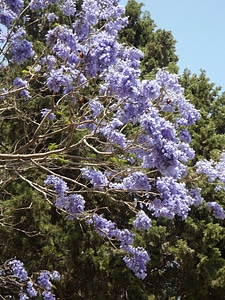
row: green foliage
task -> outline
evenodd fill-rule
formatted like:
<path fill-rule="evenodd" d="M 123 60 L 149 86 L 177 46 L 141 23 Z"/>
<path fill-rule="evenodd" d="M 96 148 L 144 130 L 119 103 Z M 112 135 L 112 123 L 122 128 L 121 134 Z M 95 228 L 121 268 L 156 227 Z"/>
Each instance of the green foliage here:
<path fill-rule="evenodd" d="M 154 22 L 151 18 L 150 13 L 146 11 L 142 12 L 143 3 L 139 3 L 134 0 L 128 0 L 126 7 L 126 15 L 129 19 L 128 26 L 120 32 L 120 41 L 132 45 L 142 50 L 144 54 L 141 64 L 142 78 L 146 78 L 150 79 L 157 70 L 159 68 L 168 68 L 169 71 L 176 73 L 178 72 L 178 68 L 176 64 L 178 60 L 178 56 L 175 54 L 176 50 L 175 46 L 176 42 L 172 35 L 170 31 L 159 29 L 155 30 L 156 26 Z"/>

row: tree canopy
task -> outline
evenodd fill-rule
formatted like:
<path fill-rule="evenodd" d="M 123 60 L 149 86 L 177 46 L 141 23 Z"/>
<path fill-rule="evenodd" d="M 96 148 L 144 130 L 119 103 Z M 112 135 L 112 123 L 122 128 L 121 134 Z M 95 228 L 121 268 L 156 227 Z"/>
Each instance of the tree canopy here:
<path fill-rule="evenodd" d="M 173 33 L 158 28 L 147 12 L 142 12 L 143 5 L 133 0 L 129 0 L 125 9 L 119 5 L 119 1 L 67 0 L 38 1 L 5 0 L 0 3 L 0 22 L 5 29 L 1 31 L 0 100 L 1 128 L 0 136 L 1 208 L 0 237 L 1 241 L 0 294 L 2 299 L 175 299 L 202 299 L 221 298 L 225 290 L 224 277 L 224 167 L 225 157 L 223 153 L 223 94 L 210 82 L 203 70 L 199 76 L 192 75 L 187 69 L 181 77 L 170 72 L 178 72 Z"/>

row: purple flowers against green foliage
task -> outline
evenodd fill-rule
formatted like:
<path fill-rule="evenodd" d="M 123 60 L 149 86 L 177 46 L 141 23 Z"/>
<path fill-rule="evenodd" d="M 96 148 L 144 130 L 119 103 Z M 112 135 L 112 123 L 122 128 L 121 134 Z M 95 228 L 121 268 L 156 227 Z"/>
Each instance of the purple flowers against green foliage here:
<path fill-rule="evenodd" d="M 148 177 L 143 172 L 137 171 L 139 172 L 135 172 L 128 176 L 123 179 L 123 185 L 125 190 L 134 191 L 147 191 L 147 192 L 151 190 L 151 188 Z"/>
<path fill-rule="evenodd" d="M 225 214 L 223 208 L 216 202 L 208 202 L 206 203 L 206 207 L 207 207 L 212 210 L 214 217 L 218 219 L 225 219 Z"/>
<path fill-rule="evenodd" d="M 143 210 L 142 210 L 137 213 L 136 218 L 133 223 L 134 227 L 138 229 L 139 230 L 148 230 L 151 226 L 151 220 L 146 214 Z"/>
<path fill-rule="evenodd" d="M 64 196 L 64 195 L 67 191 L 68 190 L 68 186 L 67 186 L 66 182 L 59 177 L 57 177 L 53 175 L 49 175 L 45 181 L 45 184 L 48 185 L 53 184 L 56 192 L 59 196 Z"/>
<path fill-rule="evenodd" d="M 68 189 L 66 182 L 59 177 L 57 177 L 53 175 L 49 175 L 45 181 L 45 185 L 49 185 L 53 184 L 55 189 L 55 190 L 59 197 L 57 198 L 55 203 L 57 207 L 61 209 L 66 211 L 68 213 L 68 217 L 69 219 L 73 219 L 80 216 L 84 211 L 85 203 L 85 201 L 82 195 L 76 194 L 71 194 L 67 195 L 66 193 Z"/>
<path fill-rule="evenodd" d="M 196 163 L 196 170 L 198 174 L 205 174 L 209 182 L 213 182 L 218 181 L 223 184 L 224 191 L 225 189 L 225 152 L 224 152 L 221 157 L 220 161 L 218 162 L 216 162 L 212 160 L 202 160 Z"/>
<path fill-rule="evenodd" d="M 19 14 L 22 9 L 23 9 L 24 5 L 24 1 L 22 0 L 4 0 L 5 4 L 9 7 L 8 8 L 17 14 Z"/>
<path fill-rule="evenodd" d="M 147 252 L 141 247 L 137 247 L 137 248 L 130 246 L 127 249 L 127 251 L 128 255 L 124 257 L 124 261 L 129 268 L 133 271 L 138 278 L 143 279 L 147 276 L 146 269 L 147 271 L 146 265 L 150 258 Z"/>
<path fill-rule="evenodd" d="M 160 197 L 156 197 L 152 202 L 148 204 L 148 209 L 152 212 L 155 217 L 162 216 L 171 219 L 176 215 L 180 216 L 183 220 L 187 217 L 190 206 L 195 203 L 195 199 L 189 193 L 184 183 L 178 183 L 174 178 L 170 177 L 158 177 L 156 183 L 156 187 Z"/>
<path fill-rule="evenodd" d="M 49 271 L 43 270 L 45 271 L 42 271 L 38 277 L 38 280 L 37 281 L 39 285 L 48 291 L 50 291 L 52 287 L 51 279 L 51 275 Z"/>
<path fill-rule="evenodd" d="M 94 169 L 86 167 L 81 169 L 82 177 L 86 179 L 90 180 L 90 182 L 93 186 L 94 187 L 100 190 L 101 190 L 108 185 L 108 180 L 106 176 L 100 171 L 98 171 Z"/>
<path fill-rule="evenodd" d="M 31 97 L 29 91 L 27 90 L 28 86 L 28 85 L 27 81 L 22 79 L 23 78 L 17 77 L 16 77 L 13 82 L 13 85 L 18 88 L 20 89 L 20 96 L 26 100 L 27 100 Z M 23 89 L 21 91 L 21 88 L 25 88 Z"/>
<path fill-rule="evenodd" d="M 19 280 L 23 282 L 28 281 L 23 286 L 23 288 L 19 294 L 19 298 L 20 300 L 24 300 L 32 298 L 37 296 L 38 295 L 38 291 L 40 287 L 45 290 L 42 294 L 43 298 L 43 299 L 50 300 L 54 300 L 55 299 L 55 295 L 51 293 L 52 285 L 52 280 L 60 280 L 60 276 L 58 272 L 56 271 L 50 272 L 45 270 L 40 273 L 37 279 L 37 281 L 38 285 L 29 279 L 27 272 L 24 267 L 24 265 L 20 260 L 14 259 L 8 262 L 8 264 L 10 267 L 12 271 L 14 276 L 16 276 Z"/>
<path fill-rule="evenodd" d="M 133 271 L 138 278 L 143 279 L 146 277 L 146 265 L 150 258 L 147 252 L 141 247 L 134 248 L 136 247 L 131 246 L 134 241 L 135 235 L 127 229 L 121 230 L 116 227 L 116 224 L 109 220 L 108 220 L 101 216 L 94 214 L 93 217 L 93 221 L 95 229 L 99 234 L 105 237 L 118 240 L 120 243 L 120 248 L 125 251 L 127 255 L 124 257 L 124 261 L 129 268 Z"/>
<path fill-rule="evenodd" d="M 26 281 L 28 279 L 28 275 L 26 269 L 25 271 L 24 264 L 19 260 L 17 260 L 16 258 L 8 262 L 8 264 L 10 267 L 14 275 L 23 281 Z"/>
<path fill-rule="evenodd" d="M 1 24 L 7 27 L 8 29 L 11 25 L 11 22 L 15 19 L 16 15 L 16 14 L 11 11 L 7 10 L 4 11 L 3 9 L 0 13 L 0 24 Z M 1 5 L 0 7 L 1 9 Z"/>
<path fill-rule="evenodd" d="M 38 293 L 34 286 L 34 283 L 32 281 L 28 281 L 27 284 L 26 290 L 29 297 L 36 297 Z"/>
<path fill-rule="evenodd" d="M 43 119 L 47 114 L 48 116 L 46 117 L 50 120 L 54 120 L 55 116 L 56 115 L 52 112 L 49 112 L 52 110 L 45 108 L 44 107 L 41 111 L 41 112 Z"/>

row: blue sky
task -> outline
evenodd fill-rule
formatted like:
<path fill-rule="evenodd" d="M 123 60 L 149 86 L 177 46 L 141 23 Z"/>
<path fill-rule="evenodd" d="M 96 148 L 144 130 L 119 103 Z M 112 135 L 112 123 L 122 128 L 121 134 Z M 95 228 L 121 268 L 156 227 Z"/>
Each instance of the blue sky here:
<path fill-rule="evenodd" d="M 218 86 L 221 86 L 223 91 L 225 91 L 225 0 L 190 0 L 186 1 L 180 0 L 142 0 L 141 2 L 145 4 L 143 10 L 149 11 L 158 28 L 165 29 L 171 31 L 174 37 L 177 42 L 176 47 L 179 58 L 178 66 L 179 66 L 181 74 L 186 67 L 193 73 L 199 74 L 200 69 L 206 70 L 207 77 Z M 125 5 L 128 1 L 121 0 L 121 4 Z"/>

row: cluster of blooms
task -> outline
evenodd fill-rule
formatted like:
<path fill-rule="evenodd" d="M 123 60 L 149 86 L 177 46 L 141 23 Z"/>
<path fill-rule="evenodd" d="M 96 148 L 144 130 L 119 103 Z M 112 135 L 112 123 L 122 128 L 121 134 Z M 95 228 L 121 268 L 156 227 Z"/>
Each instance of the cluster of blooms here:
<path fill-rule="evenodd" d="M 28 90 L 27 91 L 28 86 L 28 82 L 19 77 L 16 77 L 13 82 L 13 86 L 14 86 L 20 89 L 20 95 L 23 98 L 27 100 L 30 98 L 30 94 Z M 20 87 L 21 88 L 23 89 L 21 91 Z"/>
<path fill-rule="evenodd" d="M 56 115 L 52 112 L 51 111 L 51 110 L 47 108 L 43 108 L 41 111 L 42 117 L 48 116 L 46 117 L 50 120 L 54 120 L 55 116 Z"/>
<path fill-rule="evenodd" d="M 147 276 L 146 270 L 146 265 L 150 258 L 147 252 L 141 247 L 133 247 L 132 244 L 134 241 L 135 235 L 127 229 L 120 230 L 116 226 L 116 224 L 111 221 L 106 219 L 100 215 L 94 214 L 92 219 L 95 229 L 100 235 L 108 237 L 112 239 L 115 239 L 120 242 L 120 248 L 125 251 L 127 255 L 123 258 L 126 264 L 135 274 L 138 278 L 143 279 Z M 146 217 L 141 216 L 143 220 L 144 218 L 144 222 L 141 222 L 141 227 L 145 226 L 145 229 L 148 229 L 150 225 L 146 215 Z"/>
<path fill-rule="evenodd" d="M 197 162 L 196 165 L 196 170 L 198 174 L 204 174 L 206 175 L 209 182 L 213 182 L 218 181 L 223 184 L 223 188 L 225 191 L 225 153 L 223 153 L 219 162 L 216 162 L 212 160 L 202 160 Z"/>
<path fill-rule="evenodd" d="M 85 206 L 85 201 L 82 195 L 76 194 L 71 194 L 67 195 L 66 193 L 68 189 L 66 182 L 60 178 L 53 175 L 49 175 L 45 181 L 45 185 L 49 185 L 53 184 L 56 192 L 58 194 L 58 198 L 56 200 L 55 205 L 59 208 L 67 212 L 68 213 L 68 217 L 69 219 L 73 219 L 78 217 L 84 212 Z"/>
<path fill-rule="evenodd" d="M 151 226 L 151 220 L 146 214 L 143 210 L 142 210 L 137 213 L 136 218 L 133 223 L 134 227 L 138 229 L 139 230 L 148 230 Z"/>
<path fill-rule="evenodd" d="M 60 280 L 60 276 L 58 272 L 57 271 L 53 271 L 52 273 L 46 270 L 44 270 L 39 274 L 37 278 L 36 283 L 28 277 L 27 271 L 25 269 L 23 263 L 15 258 L 15 259 L 12 260 L 8 262 L 8 267 L 9 266 L 13 274 L 18 280 L 27 283 L 22 285 L 21 290 L 19 294 L 19 299 L 22 300 L 30 299 L 37 296 L 39 291 L 40 292 L 42 293 L 42 299 L 45 300 L 56 300 L 55 296 L 51 291 L 53 286 L 52 281 L 56 280 Z"/>
<path fill-rule="evenodd" d="M 160 197 L 156 197 L 152 202 L 147 205 L 149 210 L 153 211 L 153 215 L 157 217 L 161 216 L 172 219 L 176 215 L 181 216 L 184 220 L 187 216 L 191 205 L 196 204 L 199 200 L 198 189 L 195 193 L 193 188 L 191 194 L 186 187 L 184 183 L 180 183 L 175 180 L 171 177 L 159 177 L 156 181 L 156 187 Z"/>

